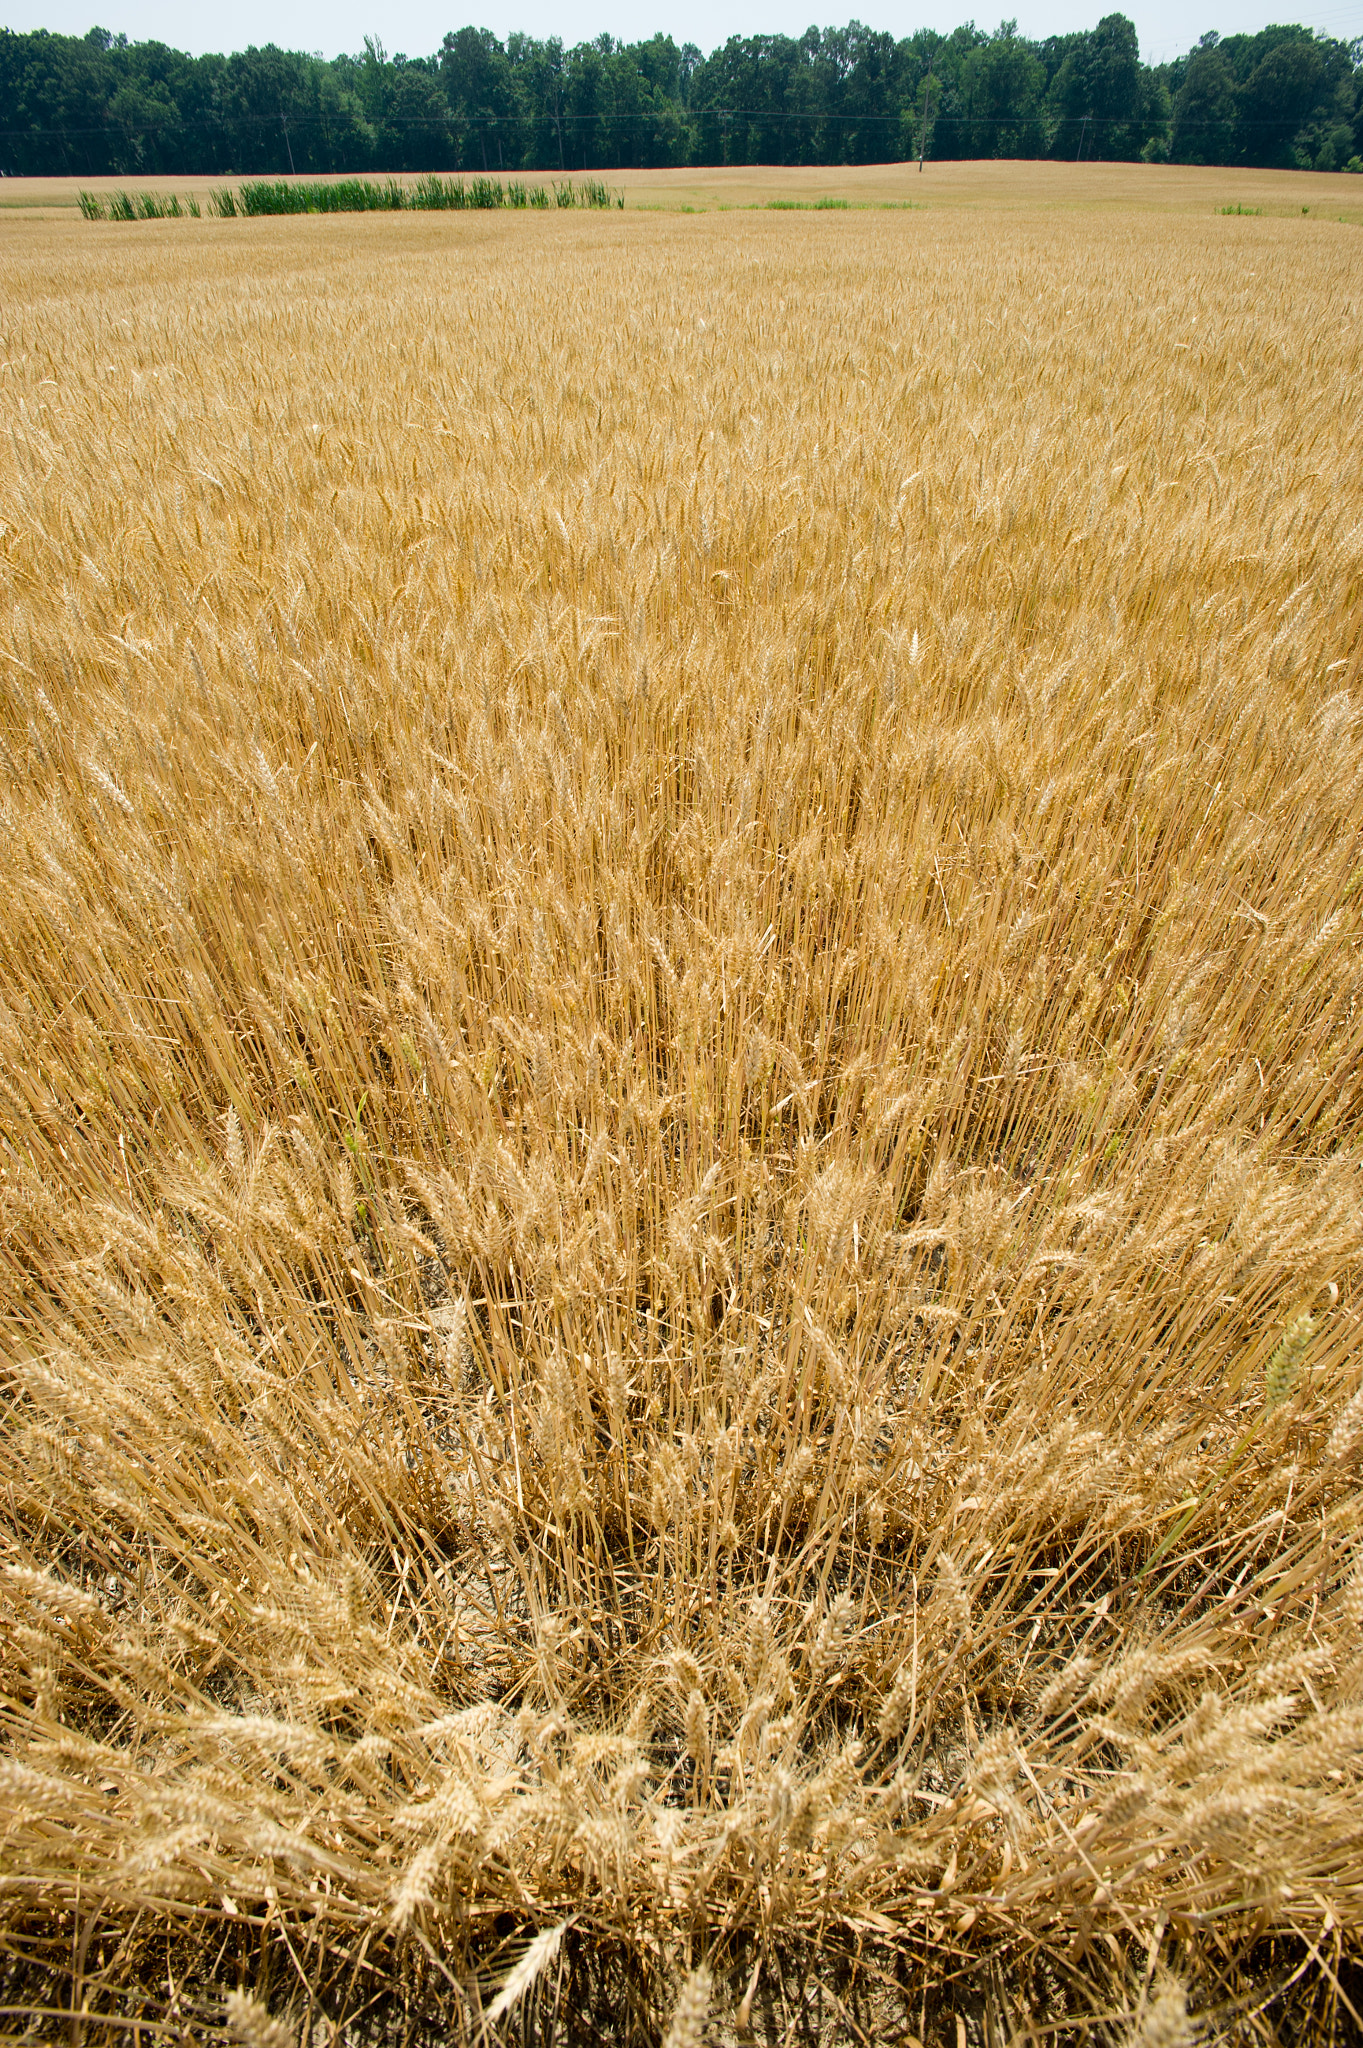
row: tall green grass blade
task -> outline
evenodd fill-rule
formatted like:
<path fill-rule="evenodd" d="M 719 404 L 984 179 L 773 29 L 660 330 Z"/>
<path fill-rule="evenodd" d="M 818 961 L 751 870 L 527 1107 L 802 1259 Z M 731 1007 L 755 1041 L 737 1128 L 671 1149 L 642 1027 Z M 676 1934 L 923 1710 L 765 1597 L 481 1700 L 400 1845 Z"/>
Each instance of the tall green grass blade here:
<path fill-rule="evenodd" d="M 243 181 L 235 190 L 224 187 L 209 194 L 208 216 L 222 219 L 308 214 L 417 210 L 517 209 L 559 207 L 624 208 L 624 191 L 613 192 L 602 180 L 556 180 L 551 188 L 485 176 L 465 180 L 427 172 L 406 186 L 393 174 L 380 182 L 357 177 L 305 183 L 283 179 Z M 86 219 L 150 220 L 201 216 L 200 201 L 150 193 L 101 195 L 82 191 L 78 201 Z"/>

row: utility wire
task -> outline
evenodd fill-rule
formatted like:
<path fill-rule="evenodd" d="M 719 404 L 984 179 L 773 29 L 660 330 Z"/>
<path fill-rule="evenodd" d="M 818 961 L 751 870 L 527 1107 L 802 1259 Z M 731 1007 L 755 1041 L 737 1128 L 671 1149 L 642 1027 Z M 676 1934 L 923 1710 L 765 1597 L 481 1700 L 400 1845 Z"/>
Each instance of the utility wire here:
<path fill-rule="evenodd" d="M 163 132 L 224 134 L 247 127 L 277 129 L 280 116 L 218 116 L 208 121 L 110 122 L 92 128 L 0 128 L 0 136 L 12 139 L 56 139 L 111 135 L 145 135 Z M 749 121 L 753 123 L 802 122 L 808 125 L 902 125 L 905 119 L 917 124 L 917 111 L 907 103 L 901 111 L 889 114 L 839 113 L 723 108 L 677 109 L 684 119 L 694 122 L 708 118 Z M 977 127 L 1011 128 L 1044 118 L 1042 109 L 994 117 L 937 107 L 932 122 Z M 561 118 L 564 125 L 648 124 L 653 114 L 624 111 L 575 115 L 564 113 Z M 480 128 L 529 126 L 549 117 L 533 113 L 510 117 L 481 117 L 450 114 L 451 127 Z M 1250 120 L 1231 115 L 1226 117 L 1237 131 L 1269 129 L 1294 133 L 1311 123 L 1272 118 Z M 381 116 L 365 121 L 366 126 L 428 128 L 442 126 L 440 116 Z M 1074 125 L 1083 117 L 1097 130 L 1141 125 L 1140 116 L 1106 118 L 1066 115 L 1058 117 L 1057 126 Z M 345 135 L 347 126 L 320 114 L 295 113 L 290 117 L 297 128 L 334 125 L 339 135 Z M 1180 133 L 1219 133 L 1226 120 L 1197 124 L 1179 123 Z M 1329 119 L 1328 109 L 1317 118 Z"/>

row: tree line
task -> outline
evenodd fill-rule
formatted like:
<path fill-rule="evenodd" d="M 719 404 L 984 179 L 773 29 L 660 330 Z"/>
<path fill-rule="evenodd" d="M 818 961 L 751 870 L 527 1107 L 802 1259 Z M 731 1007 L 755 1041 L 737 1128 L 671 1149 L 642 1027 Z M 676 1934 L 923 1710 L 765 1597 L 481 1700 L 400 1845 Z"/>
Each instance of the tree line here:
<path fill-rule="evenodd" d="M 725 164 L 840 165 L 909 159 L 1044 158 L 1363 170 L 1363 41 L 1347 44 L 1299 26 L 1272 26 L 1255 35 L 1205 36 L 1187 55 L 1157 67 L 1141 63 L 1134 24 L 1112 13 L 1088 31 L 1029 41 L 1007 20 L 991 35 L 968 23 L 946 36 L 924 29 L 902 40 L 855 22 L 798 36 L 733 37 L 709 55 L 662 34 L 630 45 L 605 35 L 577 46 L 467 27 L 447 33 L 433 56 L 389 55 L 378 41 L 333 59 L 271 47 L 198 58 L 95 28 L 82 38 L 0 30 L 0 171 L 12 175 L 176 175 L 391 171 L 503 173 Z"/>

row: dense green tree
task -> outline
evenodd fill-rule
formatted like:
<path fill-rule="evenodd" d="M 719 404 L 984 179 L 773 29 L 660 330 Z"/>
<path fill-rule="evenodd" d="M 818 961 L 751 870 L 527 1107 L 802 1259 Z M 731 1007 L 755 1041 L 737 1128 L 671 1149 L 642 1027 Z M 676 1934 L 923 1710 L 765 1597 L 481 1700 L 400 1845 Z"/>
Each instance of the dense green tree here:
<path fill-rule="evenodd" d="M 1240 90 L 1238 111 L 1244 135 L 1244 153 L 1252 163 L 1294 165 L 1294 137 L 1310 118 L 1322 95 L 1325 67 L 1321 54 L 1313 41 L 1305 36 L 1278 44 L 1260 62 Z"/>
<path fill-rule="evenodd" d="M 1353 68 L 1342 45 L 1313 37 L 1304 29 L 1269 29 L 1251 40 L 1246 56 L 1259 58 L 1239 88 L 1241 159 L 1250 163 L 1331 169 L 1348 157 L 1355 103 Z"/>
<path fill-rule="evenodd" d="M 269 45 L 227 57 L 214 76 L 212 96 L 193 125 L 212 160 L 209 168 L 272 175 L 332 168 L 338 156 L 346 163 L 359 154 L 367 163 L 373 148 L 372 133 L 362 119 L 344 120 L 339 102 L 325 110 L 323 84 L 326 68 L 318 60 Z M 335 124 L 329 129 L 325 112 L 332 111 Z"/>
<path fill-rule="evenodd" d="M 391 56 L 372 38 L 360 53 L 327 60 L 270 46 L 194 59 L 161 43 L 132 44 L 99 28 L 80 38 L 0 30 L 0 173 L 72 175 L 424 170 L 506 173 L 699 163 L 844 164 L 912 157 L 1029 156 L 1343 167 L 1363 149 L 1363 50 L 1294 26 L 1203 42 L 1187 56 L 1155 71 L 1141 64 L 1132 22 L 1110 13 L 1090 31 L 1029 42 L 1007 21 L 991 36 L 968 23 L 945 36 L 924 29 L 900 40 L 858 22 L 792 36 L 735 36 L 708 56 L 661 34 L 631 46 L 607 34 L 575 46 L 468 27 L 450 31 L 434 56 Z"/>
<path fill-rule="evenodd" d="M 1142 160 L 1148 162 L 1166 162 L 1170 158 L 1173 114 L 1172 96 L 1167 81 L 1155 71 L 1144 71 L 1142 78 L 1142 114 L 1141 125 L 1144 137 L 1140 152 Z"/>
<path fill-rule="evenodd" d="M 24 35 L 0 28 L 0 165 L 15 173 L 95 175 L 129 167 L 116 156 L 107 112 L 117 86 L 108 56 L 110 37 L 99 29 L 81 40 L 54 36 L 43 30 Z"/>
<path fill-rule="evenodd" d="M 880 162 L 893 155 L 904 91 L 903 66 L 899 47 L 888 33 L 872 31 L 855 20 L 844 29 L 809 32 L 800 47 L 813 56 L 813 92 L 804 95 L 813 119 L 822 100 L 824 134 L 821 161 L 828 162 Z"/>
<path fill-rule="evenodd" d="M 452 114 L 461 167 L 490 173 L 520 165 L 525 141 L 514 85 L 513 69 L 506 52 L 491 31 L 466 28 L 445 35 L 439 58 L 439 74 Z"/>
<path fill-rule="evenodd" d="M 1236 80 L 1230 60 L 1214 36 L 1207 36 L 1189 59 L 1174 106 L 1171 151 L 1174 160 L 1184 164 L 1233 163 L 1236 159 L 1238 141 L 1237 128 Z"/>
<path fill-rule="evenodd" d="M 1092 32 L 1074 39 L 1051 82 L 1048 98 L 1054 122 L 1052 152 L 1063 159 L 1130 160 L 1139 157 L 1147 139 L 1143 124 L 1145 106 L 1136 32 L 1128 18 L 1116 13 L 1103 18 Z"/>
<path fill-rule="evenodd" d="M 964 153 L 974 157 L 1037 158 L 1046 154 L 1047 132 L 1044 97 L 1047 83 L 1044 66 L 1032 47 L 1016 35 L 1016 21 L 1006 21 L 991 39 L 968 54 L 961 67 L 961 82 L 966 105 L 965 133 L 968 146 Z"/>
<path fill-rule="evenodd" d="M 1180 70 L 1174 105 L 1174 153 L 1179 161 L 1331 169 L 1346 163 L 1352 152 L 1363 53 L 1299 27 L 1279 25 L 1253 36 L 1205 37 Z"/>
<path fill-rule="evenodd" d="M 734 37 L 696 67 L 691 86 L 691 106 L 699 162 L 806 164 L 824 160 L 816 82 L 808 61 L 811 32 L 802 45 L 785 36 Z"/>
<path fill-rule="evenodd" d="M 932 52 L 928 115 L 927 158 L 954 161 L 970 155 L 970 101 L 965 69 L 969 57 L 988 42 L 988 37 L 968 22 L 937 42 Z M 918 81 L 920 102 L 925 78 L 921 73 Z"/>
<path fill-rule="evenodd" d="M 375 127 L 375 144 L 378 157 L 386 168 L 397 171 L 448 171 L 456 167 L 457 155 L 451 109 L 435 66 L 401 60 L 394 65 L 395 74 L 385 94 L 382 113 Z"/>
<path fill-rule="evenodd" d="M 608 154 L 601 158 L 602 167 L 659 167 L 686 162 L 689 137 L 682 108 L 679 103 L 680 53 L 669 37 L 655 36 L 650 43 L 632 48 L 616 43 L 606 58 L 605 86 L 610 100 Z"/>
<path fill-rule="evenodd" d="M 520 33 L 508 37 L 507 56 L 513 103 L 516 112 L 519 161 L 522 166 L 563 171 L 567 169 L 568 155 L 563 126 L 567 65 L 563 44 L 556 37 L 542 43 Z"/>

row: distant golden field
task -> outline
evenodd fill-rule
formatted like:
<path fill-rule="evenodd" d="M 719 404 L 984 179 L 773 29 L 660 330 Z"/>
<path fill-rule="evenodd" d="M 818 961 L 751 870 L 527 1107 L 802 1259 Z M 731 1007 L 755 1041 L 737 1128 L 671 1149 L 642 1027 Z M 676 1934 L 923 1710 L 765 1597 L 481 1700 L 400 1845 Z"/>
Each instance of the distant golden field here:
<path fill-rule="evenodd" d="M 1271 2043 L 1363 2029 L 1363 464 L 1363 238 L 1282 177 L 1257 218 L 1221 216 L 1243 174 L 1173 172 L 1197 203 L 1149 204 L 1134 171 L 1005 198 L 991 168 L 919 211 L 709 213 L 414 215 L 123 224 L 6 216 L 0 226 L 0 1995 L 10 2039 L 343 2042 L 489 2038 L 720 2041 Z"/>
<path fill-rule="evenodd" d="M 645 170 L 602 168 L 591 173 L 625 196 L 626 210 L 685 211 L 740 209 L 841 198 L 851 209 L 901 207 L 1035 214 L 1040 211 L 1151 211 L 1208 215 L 1223 206 L 1239 206 L 1271 216 L 1308 212 L 1327 221 L 1363 222 L 1363 179 L 1355 175 L 1224 167 L 1210 169 L 1123 163 L 1072 165 L 1050 161 L 929 162 L 921 173 L 916 163 L 794 168 L 757 166 L 697 167 Z M 82 188 L 103 196 L 124 190 L 193 197 L 206 206 L 214 191 L 239 188 L 245 180 L 237 176 L 164 176 L 0 179 L 0 214 L 58 218 L 77 209 Z M 527 174 L 528 184 L 555 183 L 555 173 Z M 317 181 L 304 175 L 289 181 L 303 187 Z M 410 186 L 415 180 L 408 174 L 396 182 Z"/>

